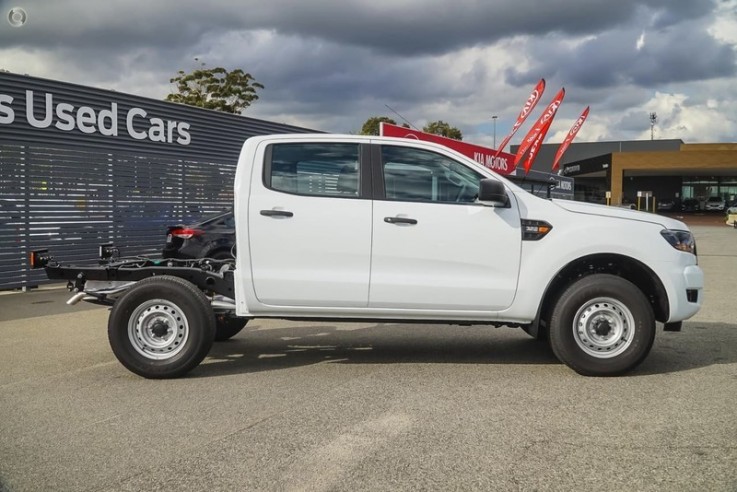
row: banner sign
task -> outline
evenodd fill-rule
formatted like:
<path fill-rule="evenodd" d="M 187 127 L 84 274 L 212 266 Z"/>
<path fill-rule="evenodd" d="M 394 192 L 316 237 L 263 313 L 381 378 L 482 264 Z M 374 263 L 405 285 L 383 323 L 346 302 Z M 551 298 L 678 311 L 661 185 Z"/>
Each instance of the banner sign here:
<path fill-rule="evenodd" d="M 545 124 L 534 143 L 533 144 L 530 149 L 529 154 L 525 162 L 524 167 L 525 174 L 529 173 L 530 170 L 539 151 L 548 132 L 554 118 L 550 118 Z"/>
<path fill-rule="evenodd" d="M 545 126 L 555 115 L 562 102 L 565 95 L 565 90 L 563 87 L 551 102 L 525 137 L 518 149 L 515 159 L 515 163 L 519 162 L 524 156 L 537 139 Z"/>
<path fill-rule="evenodd" d="M 514 155 L 496 151 L 496 150 L 433 134 L 423 132 L 382 122 L 380 125 L 380 135 L 384 136 L 404 138 L 433 142 L 450 148 L 476 161 L 497 173 L 503 175 L 507 175 L 515 171 Z"/>
<path fill-rule="evenodd" d="M 569 131 L 566 137 L 558 149 L 552 165 L 552 170 L 556 172 L 563 155 L 570 145 L 588 116 L 590 107 L 588 105 Z"/>
<path fill-rule="evenodd" d="M 521 111 L 511 131 L 498 147 L 497 154 L 502 151 L 532 111 L 542 96 L 546 85 L 545 79 L 543 77 L 538 83 L 530 94 Z"/>

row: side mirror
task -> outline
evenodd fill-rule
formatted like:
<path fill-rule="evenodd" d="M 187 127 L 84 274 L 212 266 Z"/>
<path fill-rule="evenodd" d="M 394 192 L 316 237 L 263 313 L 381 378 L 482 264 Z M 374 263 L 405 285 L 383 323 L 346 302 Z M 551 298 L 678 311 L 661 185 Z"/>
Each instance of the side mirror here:
<path fill-rule="evenodd" d="M 501 182 L 494 179 L 487 178 L 480 181 L 479 186 L 478 201 L 496 207 L 503 207 L 505 208 L 509 206 L 509 202 L 505 186 Z"/>

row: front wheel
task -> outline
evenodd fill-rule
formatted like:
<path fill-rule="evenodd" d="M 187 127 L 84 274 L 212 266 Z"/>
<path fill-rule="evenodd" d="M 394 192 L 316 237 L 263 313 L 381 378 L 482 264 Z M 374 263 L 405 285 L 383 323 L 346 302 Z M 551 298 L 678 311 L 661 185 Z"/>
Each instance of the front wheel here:
<path fill-rule="evenodd" d="M 652 307 L 641 291 L 632 283 L 620 277 L 608 274 L 595 274 L 584 277 L 570 285 L 560 296 L 551 315 L 549 333 L 551 347 L 557 358 L 580 374 L 588 376 L 616 376 L 631 370 L 641 363 L 648 354 L 653 344 L 655 333 L 655 321 Z"/>
<path fill-rule="evenodd" d="M 109 317 L 108 334 L 110 345 L 116 357 L 129 370 L 143 377 L 155 379 L 179 377 L 185 374 L 200 363 L 211 349 L 215 335 L 215 317 L 207 298 L 196 286 L 180 278 L 169 276 L 156 276 L 139 281 L 114 304 Z"/>

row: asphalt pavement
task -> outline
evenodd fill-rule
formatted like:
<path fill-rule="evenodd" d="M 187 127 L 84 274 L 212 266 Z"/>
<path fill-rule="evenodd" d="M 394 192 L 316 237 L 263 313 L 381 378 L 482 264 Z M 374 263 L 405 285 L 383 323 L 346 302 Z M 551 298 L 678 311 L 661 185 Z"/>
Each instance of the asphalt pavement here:
<path fill-rule="evenodd" d="M 113 357 L 106 339 L 107 308 L 83 304 L 66 307 L 67 291 L 53 288 L 0 296 L 0 491 L 299 490 L 580 490 L 737 491 L 737 320 L 734 309 L 737 286 L 737 229 L 695 226 L 701 265 L 706 273 L 706 300 L 702 311 L 677 333 L 658 332 L 651 355 L 633 374 L 618 378 L 582 378 L 557 361 L 545 344 L 532 340 L 520 330 L 474 326 L 313 323 L 257 320 L 230 341 L 216 344 L 205 362 L 182 380 L 147 381 L 128 372 Z"/>

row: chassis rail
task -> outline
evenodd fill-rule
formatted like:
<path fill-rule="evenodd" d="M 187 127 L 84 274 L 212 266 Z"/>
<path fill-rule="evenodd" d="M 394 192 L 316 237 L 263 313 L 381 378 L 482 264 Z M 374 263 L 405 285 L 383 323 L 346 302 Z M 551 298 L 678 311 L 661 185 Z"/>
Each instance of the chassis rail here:
<path fill-rule="evenodd" d="M 44 268 L 49 279 L 67 280 L 69 289 L 76 292 L 83 292 L 87 281 L 133 282 L 154 276 L 166 275 L 178 277 L 190 282 L 202 290 L 235 299 L 233 268 L 232 260 L 224 260 L 202 259 L 190 260 L 135 258 L 103 259 L 99 265 L 76 265 L 59 263 L 44 250 L 31 252 L 30 260 L 31 268 Z"/>

